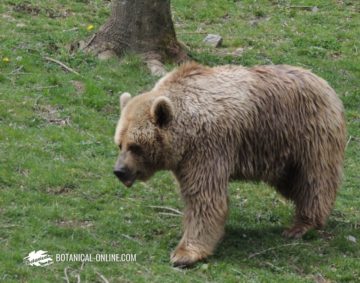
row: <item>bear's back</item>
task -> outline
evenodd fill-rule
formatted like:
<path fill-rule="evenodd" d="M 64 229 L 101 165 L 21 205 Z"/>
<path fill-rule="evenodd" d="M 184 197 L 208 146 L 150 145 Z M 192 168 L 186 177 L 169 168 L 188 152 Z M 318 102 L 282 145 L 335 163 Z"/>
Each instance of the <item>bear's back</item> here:
<path fill-rule="evenodd" d="M 309 71 L 300 68 L 284 65 L 258 66 L 251 68 L 230 65 L 211 68 L 195 64 L 187 64 L 162 79 L 155 88 L 162 93 L 166 93 L 178 108 L 177 117 L 179 125 L 184 125 L 194 133 L 193 142 L 207 147 L 211 146 L 219 148 L 228 155 L 233 155 L 234 164 L 241 164 L 239 175 L 248 179 L 254 178 L 271 179 L 267 174 L 281 172 L 290 160 L 306 163 L 315 156 L 327 156 L 335 152 L 342 152 L 345 139 L 345 126 L 342 103 L 332 88 L 323 80 Z"/>

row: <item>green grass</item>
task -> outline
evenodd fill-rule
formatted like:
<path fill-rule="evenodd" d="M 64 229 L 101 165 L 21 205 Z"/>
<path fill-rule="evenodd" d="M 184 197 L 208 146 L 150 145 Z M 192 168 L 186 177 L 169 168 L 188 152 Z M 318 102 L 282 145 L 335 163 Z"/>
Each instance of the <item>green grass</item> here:
<path fill-rule="evenodd" d="M 3 0 L 0 4 L 0 282 L 62 282 L 66 267 L 71 282 L 76 282 L 75 274 L 80 273 L 82 282 L 101 282 L 98 271 L 111 282 L 313 282 L 322 278 L 334 282 L 360 282 L 360 43 L 360 3 L 355 0 L 279 1 L 221 0 L 172 0 L 172 7 L 178 38 L 189 46 L 193 58 L 202 63 L 210 65 L 230 63 L 246 65 L 277 63 L 293 64 L 310 69 L 330 82 L 341 98 L 346 108 L 349 141 L 347 145 L 344 178 L 333 212 L 324 230 L 310 233 L 297 242 L 281 238 L 281 230 L 291 223 L 293 208 L 265 184 L 235 183 L 230 184 L 231 210 L 226 228 L 226 235 L 213 257 L 189 270 L 173 269 L 169 263 L 169 254 L 181 236 L 181 219 L 160 214 L 148 206 L 159 205 L 181 209 L 183 205 L 170 173 L 160 172 L 146 184 L 138 183 L 131 189 L 124 188 L 111 173 L 118 150 L 113 143 L 113 135 L 118 116 L 118 95 L 125 90 L 135 94 L 151 88 L 157 79 L 151 76 L 139 58 L 130 54 L 120 61 L 116 59 L 104 62 L 83 53 L 69 54 L 68 44 L 93 34 L 85 28 L 90 24 L 98 28 L 109 15 L 108 1 L 92 0 L 81 1 Z M 63 253 L 137 253 L 137 262 L 119 263 L 87 263 L 81 271 L 79 262 L 59 262 L 44 268 L 24 266 L 23 259 L 31 250 L 47 250 L 50 254 Z M 203 33 L 220 33 L 224 38 L 224 48 L 214 49 L 202 45 Z M 59 60 L 80 72 L 81 77 L 64 71 L 57 65 L 45 60 L 46 55 Z M 320 9 L 316 13 L 295 6 L 316 6 Z M 244 48 L 241 56 L 230 55 L 237 48 Z M 346 240 L 350 234 L 357 239 L 357 243 Z"/>

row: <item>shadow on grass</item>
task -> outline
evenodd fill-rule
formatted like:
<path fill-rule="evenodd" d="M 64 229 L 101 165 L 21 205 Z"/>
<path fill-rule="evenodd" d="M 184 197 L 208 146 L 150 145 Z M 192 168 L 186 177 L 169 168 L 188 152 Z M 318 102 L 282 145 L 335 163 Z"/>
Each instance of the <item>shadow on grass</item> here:
<path fill-rule="evenodd" d="M 227 227 L 224 238 L 220 244 L 215 255 L 214 256 L 220 260 L 227 259 L 235 260 L 240 260 L 242 261 L 252 254 L 258 251 L 263 249 L 267 249 L 279 245 L 289 243 L 289 241 L 281 236 L 284 227 L 280 226 L 264 228 L 252 229 L 246 229 L 242 228 L 238 227 Z"/>
<path fill-rule="evenodd" d="M 267 267 L 279 272 L 287 270 L 295 273 L 302 274 L 309 272 L 313 266 L 325 265 L 329 265 L 333 260 L 342 258 L 345 255 L 351 258 L 359 257 L 360 249 L 346 239 L 346 235 L 354 234 L 357 238 L 355 231 L 350 224 L 345 225 L 334 220 L 330 220 L 323 230 L 311 230 L 300 239 L 290 239 L 284 238 L 281 234 L 286 227 L 282 225 L 276 226 L 271 226 L 248 229 L 241 228 L 237 225 L 231 226 L 227 226 L 224 238 L 218 247 L 215 253 L 209 260 L 211 262 L 226 263 L 243 268 L 241 267 L 255 268 L 254 269 Z"/>
<path fill-rule="evenodd" d="M 279 224 L 279 226 L 266 227 L 255 229 L 245 229 L 235 226 L 226 228 L 225 237 L 218 247 L 215 253 L 209 261 L 224 262 L 239 266 L 246 266 L 254 268 L 264 267 L 264 264 L 272 265 L 268 262 L 276 263 L 279 268 L 288 268 L 296 263 L 295 273 L 299 267 L 302 270 L 306 269 L 317 262 L 319 260 L 319 241 L 324 241 L 321 245 L 328 246 L 329 242 L 321 238 L 317 231 L 310 231 L 301 239 L 290 239 L 284 238 L 281 234 L 286 227 Z"/>

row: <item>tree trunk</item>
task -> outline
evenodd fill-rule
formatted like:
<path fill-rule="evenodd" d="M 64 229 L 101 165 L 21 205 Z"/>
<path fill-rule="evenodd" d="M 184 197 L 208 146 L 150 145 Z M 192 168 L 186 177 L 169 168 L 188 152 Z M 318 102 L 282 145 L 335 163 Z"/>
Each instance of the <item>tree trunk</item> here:
<path fill-rule="evenodd" d="M 113 52 L 120 56 L 129 51 L 144 55 L 146 60 L 156 59 L 163 62 L 166 61 L 179 62 L 185 60 L 187 56 L 182 45 L 177 40 L 171 16 L 170 4 L 170 0 L 113 0 L 112 5 L 112 12 L 110 17 L 106 23 L 82 46 L 83 50 L 97 54 Z"/>

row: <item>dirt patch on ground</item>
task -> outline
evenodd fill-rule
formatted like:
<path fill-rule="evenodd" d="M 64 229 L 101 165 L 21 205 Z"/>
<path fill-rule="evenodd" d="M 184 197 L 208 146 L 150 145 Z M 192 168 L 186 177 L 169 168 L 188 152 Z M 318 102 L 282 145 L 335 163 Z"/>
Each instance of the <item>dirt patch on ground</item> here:
<path fill-rule="evenodd" d="M 21 13 L 24 13 L 29 14 L 35 16 L 40 14 L 41 10 L 39 7 L 29 4 L 31 3 L 26 2 L 25 3 L 21 3 L 17 4 L 13 7 L 13 11 Z"/>
<path fill-rule="evenodd" d="M 80 81 L 72 80 L 71 82 L 74 87 L 78 93 L 84 93 L 85 89 L 85 85 L 84 83 Z"/>
<path fill-rule="evenodd" d="M 66 186 L 62 187 L 55 187 L 47 188 L 46 191 L 48 194 L 55 195 L 59 195 L 71 193 L 71 192 L 75 189 L 70 186 Z"/>
<path fill-rule="evenodd" d="M 36 105 L 34 109 L 38 116 L 47 123 L 50 124 L 62 126 L 66 126 L 70 125 L 70 118 L 68 117 L 61 118 L 59 113 L 59 109 L 56 108 L 50 105 Z"/>
<path fill-rule="evenodd" d="M 73 12 L 68 9 L 62 9 L 44 8 L 34 5 L 29 2 L 25 1 L 25 2 L 14 5 L 13 10 L 14 11 L 16 12 L 28 14 L 34 16 L 38 16 L 39 14 L 43 14 L 50 18 L 64 18 L 73 15 Z"/>
<path fill-rule="evenodd" d="M 87 220 L 80 220 L 82 221 L 76 220 L 66 220 L 62 219 L 64 220 L 59 220 L 55 222 L 57 226 L 61 227 L 70 228 L 89 228 L 93 226 L 93 224 L 91 221 Z"/>
<path fill-rule="evenodd" d="M 45 9 L 45 14 L 50 18 L 65 18 L 73 15 L 74 13 L 67 9 L 63 10 L 49 9 Z"/>

